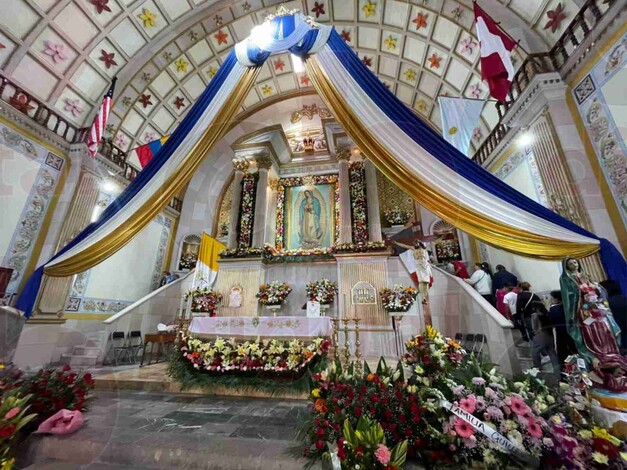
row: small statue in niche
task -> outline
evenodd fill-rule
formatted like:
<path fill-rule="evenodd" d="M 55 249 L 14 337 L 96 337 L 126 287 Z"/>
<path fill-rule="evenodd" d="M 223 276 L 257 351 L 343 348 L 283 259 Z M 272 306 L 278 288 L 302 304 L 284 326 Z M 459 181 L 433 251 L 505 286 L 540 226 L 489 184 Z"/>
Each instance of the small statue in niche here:
<path fill-rule="evenodd" d="M 237 286 L 233 286 L 231 290 L 229 297 L 229 307 L 233 308 L 237 308 L 241 307 L 242 295 L 242 291 L 241 287 Z"/>

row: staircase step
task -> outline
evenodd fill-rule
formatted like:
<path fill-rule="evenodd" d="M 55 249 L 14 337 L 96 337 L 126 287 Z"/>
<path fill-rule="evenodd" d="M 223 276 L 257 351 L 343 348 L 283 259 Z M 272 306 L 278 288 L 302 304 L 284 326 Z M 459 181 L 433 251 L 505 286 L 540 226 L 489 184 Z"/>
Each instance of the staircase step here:
<path fill-rule="evenodd" d="M 66 353 L 61 355 L 61 359 L 60 360 L 61 364 L 66 364 L 72 366 L 95 366 L 97 362 L 97 357 L 95 356 L 70 354 Z"/>
<path fill-rule="evenodd" d="M 73 349 L 73 355 L 84 356 L 97 357 L 102 351 L 103 350 L 99 347 L 81 346 L 74 346 Z"/>

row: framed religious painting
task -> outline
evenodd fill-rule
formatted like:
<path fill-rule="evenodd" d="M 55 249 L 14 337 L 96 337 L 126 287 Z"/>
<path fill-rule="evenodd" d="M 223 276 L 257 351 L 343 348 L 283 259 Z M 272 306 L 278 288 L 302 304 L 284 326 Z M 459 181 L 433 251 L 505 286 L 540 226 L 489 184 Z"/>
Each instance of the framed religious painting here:
<path fill-rule="evenodd" d="M 276 248 L 280 251 L 290 250 L 307 251 L 329 248 L 336 243 L 339 232 L 339 195 L 337 183 L 337 175 L 316 176 L 280 179 L 277 190 L 277 215 Z"/>

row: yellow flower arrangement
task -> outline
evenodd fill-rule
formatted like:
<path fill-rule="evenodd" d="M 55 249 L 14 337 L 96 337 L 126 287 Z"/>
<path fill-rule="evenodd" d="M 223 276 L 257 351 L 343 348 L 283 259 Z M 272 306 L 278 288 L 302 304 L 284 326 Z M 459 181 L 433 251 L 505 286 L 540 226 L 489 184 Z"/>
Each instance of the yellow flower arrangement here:
<path fill-rule="evenodd" d="M 143 13 L 139 15 L 139 18 L 143 21 L 145 29 L 146 28 L 155 27 L 156 23 L 157 15 L 146 8 L 143 8 Z"/>

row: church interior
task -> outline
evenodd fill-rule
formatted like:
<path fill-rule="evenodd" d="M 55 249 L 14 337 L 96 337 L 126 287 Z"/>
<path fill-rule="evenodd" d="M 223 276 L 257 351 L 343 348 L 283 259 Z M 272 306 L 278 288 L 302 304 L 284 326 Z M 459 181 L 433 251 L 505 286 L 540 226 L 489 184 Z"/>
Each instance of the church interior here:
<path fill-rule="evenodd" d="M 202 468 L 207 469 L 627 468 L 627 96 L 627 40 L 626 3 L 618 0 L 3 0 L 0 5 L 0 329 L 0 469 Z"/>

